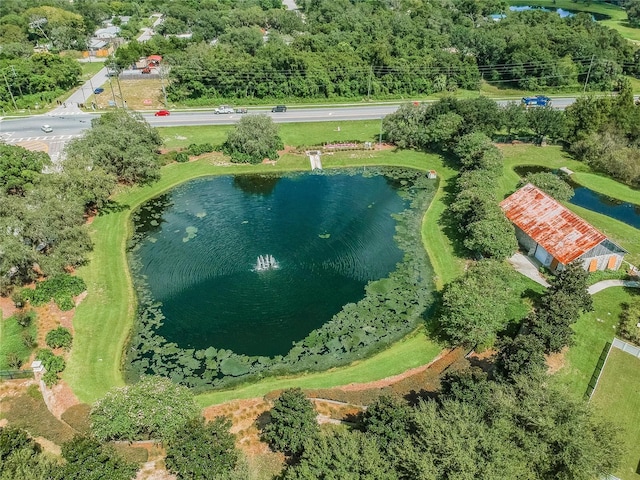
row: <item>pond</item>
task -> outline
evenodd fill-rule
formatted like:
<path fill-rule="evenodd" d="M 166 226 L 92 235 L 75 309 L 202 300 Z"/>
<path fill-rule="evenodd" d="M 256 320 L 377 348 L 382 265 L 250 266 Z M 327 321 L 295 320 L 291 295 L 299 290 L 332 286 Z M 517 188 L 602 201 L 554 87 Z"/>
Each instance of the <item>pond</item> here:
<path fill-rule="evenodd" d="M 190 181 L 143 205 L 134 217 L 135 233 L 130 254 L 137 285 L 143 284 L 166 318 L 156 333 L 183 349 L 228 349 L 240 354 L 272 356 L 286 354 L 294 341 L 299 341 L 329 320 L 347 304 L 362 299 L 367 282 L 387 276 L 402 259 L 403 254 L 393 240 L 397 223 L 392 216 L 408 207 L 399 195 L 393 181 L 384 176 L 300 174 L 289 176 L 234 176 L 212 177 Z"/>
<path fill-rule="evenodd" d="M 624 202 L 616 199 L 596 192 L 574 182 L 569 178 L 563 176 L 564 180 L 571 185 L 574 190 L 574 195 L 570 201 L 572 204 L 603 214 L 627 224 L 633 227 L 640 229 L 640 205 Z M 530 173 L 547 172 L 559 173 L 558 171 L 538 166 L 523 166 L 514 168 L 515 172 L 522 177 Z"/>
<path fill-rule="evenodd" d="M 513 5 L 508 7 L 511 12 L 519 12 L 532 10 L 536 10 L 548 12 L 555 12 L 562 18 L 572 17 L 579 13 L 586 13 L 590 15 L 594 21 L 600 21 L 610 19 L 609 15 L 590 12 L 582 12 L 574 10 L 568 10 L 560 8 L 550 7 L 545 7 L 526 5 Z M 505 14 L 494 14 L 490 17 L 496 21 L 505 18 Z"/>

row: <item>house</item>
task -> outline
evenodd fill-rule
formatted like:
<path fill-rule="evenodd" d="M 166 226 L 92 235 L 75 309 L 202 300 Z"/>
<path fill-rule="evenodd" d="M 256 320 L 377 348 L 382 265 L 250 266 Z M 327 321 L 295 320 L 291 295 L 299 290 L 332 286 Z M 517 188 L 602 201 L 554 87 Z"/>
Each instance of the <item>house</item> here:
<path fill-rule="evenodd" d="M 148 66 L 153 67 L 157 67 L 162 61 L 162 56 L 158 55 L 151 55 L 147 57 Z"/>
<path fill-rule="evenodd" d="M 500 205 L 506 216 L 515 226 L 517 240 L 527 251 L 529 255 L 534 257 L 552 271 L 561 270 L 570 263 L 576 261 L 581 262 L 587 271 L 605 270 L 617 270 L 620 266 L 624 256 L 627 252 L 588 223 L 532 184 L 527 184 L 501 202 Z"/>
<path fill-rule="evenodd" d="M 120 32 L 120 28 L 116 26 L 111 26 L 105 28 L 97 29 L 94 34 L 95 38 L 103 40 L 108 39 L 113 39 L 118 37 Z"/>
<path fill-rule="evenodd" d="M 91 38 L 88 43 L 88 49 L 83 52 L 83 57 L 107 57 L 115 51 L 113 42 L 107 40 L 103 40 L 96 38 Z"/>
<path fill-rule="evenodd" d="M 435 170 L 430 170 L 427 175 L 427 176 L 429 179 L 433 179 L 437 178 L 437 174 Z"/>

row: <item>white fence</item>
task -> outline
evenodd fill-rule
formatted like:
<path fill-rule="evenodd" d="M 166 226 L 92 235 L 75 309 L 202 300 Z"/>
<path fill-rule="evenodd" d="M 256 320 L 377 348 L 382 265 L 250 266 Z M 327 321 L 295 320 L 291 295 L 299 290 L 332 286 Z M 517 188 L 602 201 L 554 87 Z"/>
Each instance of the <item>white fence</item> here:
<path fill-rule="evenodd" d="M 612 343 L 612 346 L 632 355 L 640 359 L 640 348 L 623 341 L 615 337 Z"/>

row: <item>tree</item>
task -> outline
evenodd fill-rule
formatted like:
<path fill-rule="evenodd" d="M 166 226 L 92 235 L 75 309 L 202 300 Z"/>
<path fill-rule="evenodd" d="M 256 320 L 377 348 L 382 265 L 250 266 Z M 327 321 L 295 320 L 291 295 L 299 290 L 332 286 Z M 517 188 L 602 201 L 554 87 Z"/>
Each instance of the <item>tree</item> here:
<path fill-rule="evenodd" d="M 127 184 L 143 184 L 158 180 L 160 166 L 157 153 L 158 147 L 162 144 L 162 140 L 155 128 L 150 127 L 140 114 L 124 110 L 105 113 L 92 121 L 92 128 L 85 133 L 82 137 L 69 143 L 66 149 L 67 157 L 72 161 L 89 168 L 93 165 L 104 168 L 106 172 L 115 176 L 119 182 Z"/>
<path fill-rule="evenodd" d="M 135 384 L 111 390 L 93 405 L 90 416 L 93 434 L 100 440 L 120 440 L 163 439 L 168 438 L 193 419 L 199 418 L 200 411 L 191 392 L 185 387 L 177 385 L 164 378 L 148 376 Z"/>
<path fill-rule="evenodd" d="M 349 480 L 394 480 L 399 478 L 390 463 L 383 455 L 375 439 L 360 432 L 337 431 L 332 434 L 322 435 L 307 442 L 303 453 L 298 464 L 286 470 L 283 479 L 288 480 L 342 479 Z"/>
<path fill-rule="evenodd" d="M 81 437 L 77 436 L 62 445 L 62 456 L 67 462 L 57 469 L 56 475 L 52 478 L 56 480 L 96 480 L 100 479 L 119 480 L 130 480 L 134 478 L 138 469 L 136 465 L 123 460 L 113 449 L 103 446 L 95 439 L 88 437 Z"/>
<path fill-rule="evenodd" d="M 223 417 L 217 417 L 212 421 L 205 424 L 203 417 L 190 421 L 167 439 L 167 447 L 166 464 L 169 471 L 177 475 L 178 479 L 186 479 L 217 480 L 226 479 L 238 466 L 240 455 L 235 446 L 235 436 L 229 432 L 231 421 Z"/>
<path fill-rule="evenodd" d="M 43 480 L 53 478 L 57 465 L 54 459 L 47 456 L 42 453 L 42 448 L 23 430 L 11 427 L 0 427 L 0 480 L 28 480 L 41 479 Z"/>
<path fill-rule="evenodd" d="M 574 190 L 570 185 L 559 176 L 549 172 L 530 173 L 521 181 L 519 186 L 522 186 L 528 183 L 531 183 L 555 199 L 562 202 L 567 202 L 574 196 Z"/>
<path fill-rule="evenodd" d="M 553 140 L 558 139 L 563 137 L 565 130 L 565 121 L 564 112 L 555 109 L 551 106 L 547 106 L 529 109 L 527 114 L 530 128 L 538 135 L 540 144 L 544 143 L 546 138 L 549 137 Z"/>
<path fill-rule="evenodd" d="M 9 194 L 23 194 L 27 189 L 31 188 L 40 180 L 43 169 L 51 164 L 51 162 L 47 154 L 43 152 L 33 152 L 19 146 L 13 146 L 0 144 L 0 189 Z"/>
<path fill-rule="evenodd" d="M 464 246 L 471 251 L 484 257 L 499 259 L 505 259 L 511 257 L 516 251 L 518 247 L 513 224 L 506 218 L 504 214 L 496 204 L 491 204 L 491 206 L 485 210 L 484 217 L 479 220 L 466 225 L 465 230 L 466 234 L 463 242 Z"/>
<path fill-rule="evenodd" d="M 251 115 L 243 117 L 229 133 L 226 140 L 223 145 L 224 152 L 231 157 L 232 161 L 242 163 L 251 163 L 255 164 L 260 163 L 266 158 L 274 160 L 279 158 L 277 151 L 284 147 L 281 139 L 278 134 L 278 127 L 273 122 L 271 118 L 266 115 Z"/>
<path fill-rule="evenodd" d="M 536 335 L 528 334 L 520 334 L 514 339 L 506 338 L 501 341 L 500 348 L 495 366 L 496 375 L 500 378 L 507 381 L 511 381 L 521 375 L 531 378 L 535 377 L 544 371 L 545 365 L 544 346 L 542 342 Z"/>
<path fill-rule="evenodd" d="M 491 344 L 497 332 L 505 326 L 508 319 L 507 310 L 507 305 L 513 294 L 510 277 L 512 273 L 509 267 L 502 262 L 493 260 L 482 260 L 469 269 L 464 276 L 457 279 L 446 286 L 443 294 L 441 315 L 439 319 L 440 328 L 453 344 L 462 344 L 470 346 Z"/>
<path fill-rule="evenodd" d="M 261 438 L 268 443 L 272 449 L 297 457 L 304 451 L 306 440 L 317 438 L 319 430 L 316 418 L 316 413 L 312 404 L 305 396 L 300 388 L 286 390 L 275 400 L 274 405 L 270 411 L 271 421 L 262 429 Z"/>
<path fill-rule="evenodd" d="M 626 8 L 628 20 L 631 25 L 635 27 L 640 27 L 640 0 L 627 0 L 624 4 L 625 10 Z"/>
<path fill-rule="evenodd" d="M 71 347 L 72 340 L 72 336 L 68 328 L 63 327 L 59 327 L 48 332 L 45 338 L 47 345 L 51 348 L 58 348 L 62 347 L 66 349 Z"/>
<path fill-rule="evenodd" d="M 407 404 L 398 400 L 394 397 L 388 396 L 380 396 L 373 404 L 369 405 L 363 416 L 363 427 L 367 433 L 375 436 L 382 447 L 386 447 L 390 444 L 398 441 L 410 431 L 411 423 L 411 411 Z"/>
<path fill-rule="evenodd" d="M 511 135 L 513 131 L 520 132 L 528 127 L 527 112 L 519 102 L 509 102 L 506 106 L 502 107 L 503 124 L 506 126 L 508 135 Z"/>

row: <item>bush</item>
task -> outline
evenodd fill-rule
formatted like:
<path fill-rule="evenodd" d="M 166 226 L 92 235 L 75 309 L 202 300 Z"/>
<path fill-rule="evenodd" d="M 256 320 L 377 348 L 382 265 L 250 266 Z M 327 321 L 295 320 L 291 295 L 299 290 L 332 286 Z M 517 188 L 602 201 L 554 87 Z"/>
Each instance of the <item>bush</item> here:
<path fill-rule="evenodd" d="M 189 154 L 185 152 L 178 152 L 175 158 L 176 162 L 183 163 L 185 163 L 189 161 Z"/>
<path fill-rule="evenodd" d="M 102 441 L 119 440 L 167 439 L 191 420 L 199 418 L 200 411 L 190 390 L 185 387 L 174 384 L 169 379 L 158 377 L 145 377 L 136 384 L 110 390 L 104 397 L 94 404 L 90 414 L 92 429 L 95 436 Z"/>
<path fill-rule="evenodd" d="M 205 143 L 203 144 L 190 144 L 187 150 L 188 155 L 197 156 L 214 151 L 214 146 L 209 143 Z"/>
<path fill-rule="evenodd" d="M 24 297 L 30 300 L 34 306 L 44 305 L 53 299 L 60 309 L 65 311 L 72 309 L 75 305 L 72 297 L 76 296 L 83 292 L 86 288 L 85 282 L 79 277 L 72 276 L 65 274 L 60 274 L 54 276 L 47 280 L 39 283 L 34 290 L 23 289 Z"/>
<path fill-rule="evenodd" d="M 25 297 L 23 289 L 19 289 L 12 294 L 11 298 L 16 308 L 23 308 L 28 300 L 28 299 L 29 298 Z"/>
<path fill-rule="evenodd" d="M 63 358 L 54 354 L 51 350 L 43 349 L 38 352 L 35 360 L 40 360 L 47 372 L 43 376 L 43 380 L 47 386 L 51 387 L 58 382 L 58 373 L 62 372 L 65 368 L 66 364 Z"/>
<path fill-rule="evenodd" d="M 22 334 L 22 340 L 23 344 L 26 348 L 31 349 L 36 348 L 37 344 L 36 340 L 32 333 L 28 331 L 23 331 Z"/>
<path fill-rule="evenodd" d="M 45 339 L 47 344 L 50 348 L 63 348 L 67 349 L 71 347 L 72 341 L 72 336 L 68 328 L 63 327 L 59 327 L 55 329 L 48 332 Z"/>
<path fill-rule="evenodd" d="M 14 317 L 17 323 L 23 328 L 28 328 L 32 324 L 36 317 L 36 312 L 32 310 L 27 311 L 22 311 L 15 313 Z"/>

